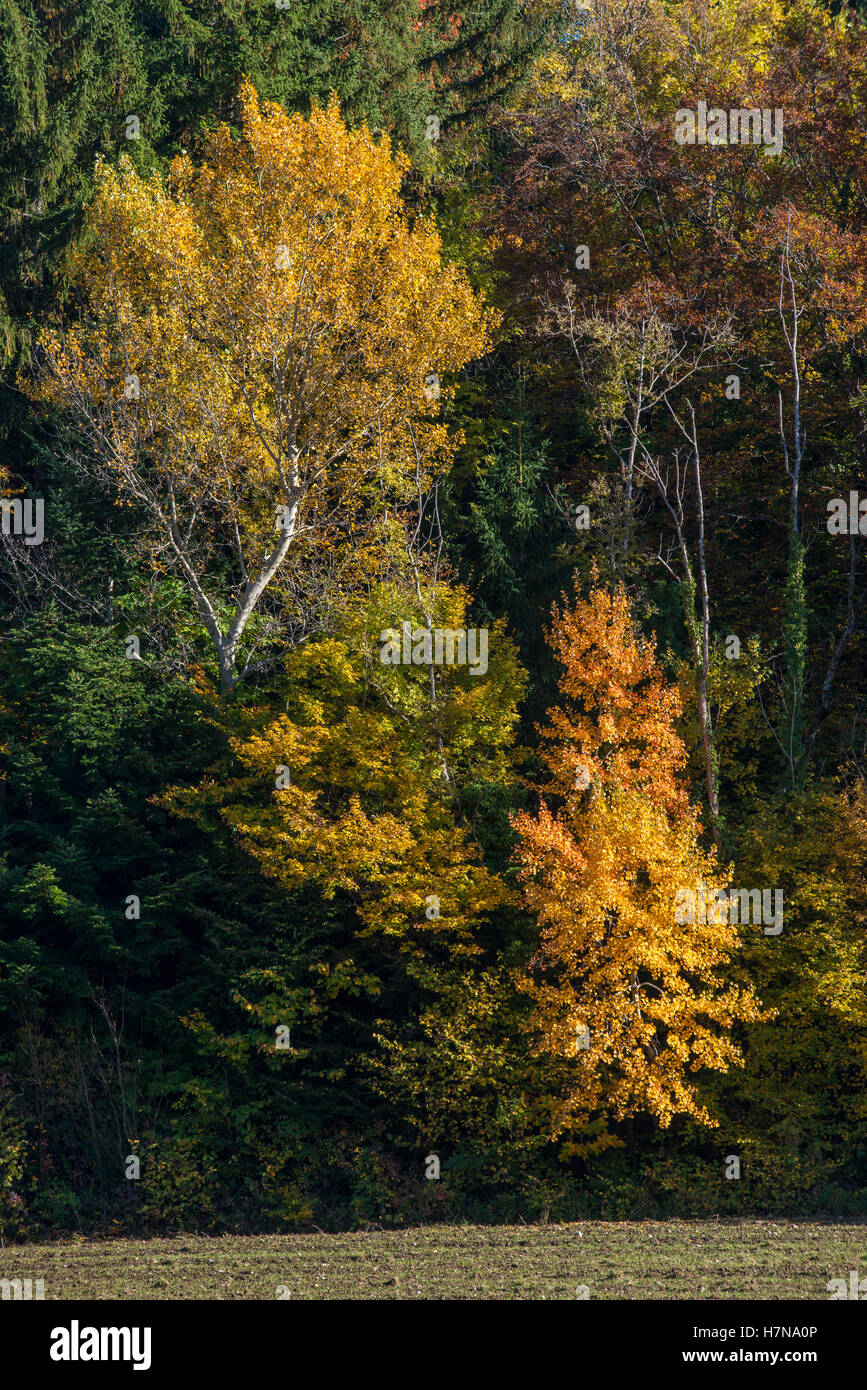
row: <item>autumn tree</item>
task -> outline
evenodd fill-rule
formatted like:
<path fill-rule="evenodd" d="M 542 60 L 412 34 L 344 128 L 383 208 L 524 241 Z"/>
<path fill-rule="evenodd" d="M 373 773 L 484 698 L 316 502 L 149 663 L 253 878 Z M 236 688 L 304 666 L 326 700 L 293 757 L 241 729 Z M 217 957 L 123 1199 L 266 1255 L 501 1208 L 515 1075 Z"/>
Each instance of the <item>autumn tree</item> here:
<path fill-rule="evenodd" d="M 156 567 L 171 568 L 185 582 L 216 656 L 223 688 L 231 689 L 252 667 L 273 634 L 260 620 L 264 597 L 298 557 L 341 550 L 355 562 L 378 519 L 382 539 L 402 501 L 446 463 L 453 443 L 438 417 L 446 385 L 438 378 L 486 350 L 490 322 L 461 271 L 443 263 L 439 238 L 432 224 L 408 221 L 399 192 L 406 161 L 366 132 L 346 129 L 335 101 L 304 118 L 258 100 L 250 83 L 241 89 L 242 131 L 237 137 L 224 125 L 215 132 L 198 169 L 186 156 L 174 160 L 168 185 L 158 176 L 144 181 L 127 160 L 100 168 L 84 235 L 69 267 L 85 306 L 81 322 L 67 331 L 42 334 L 40 396 L 61 406 L 74 425 L 74 439 L 63 446 L 70 463 L 98 477 L 142 517 L 144 546 Z M 271 605 L 272 629 L 282 613 L 278 594 Z"/>
<path fill-rule="evenodd" d="M 233 708 L 232 763 L 191 789 L 175 788 L 163 800 L 177 814 L 207 825 L 212 817 L 231 829 L 253 863 L 288 896 L 312 896 L 325 920 L 339 912 L 351 926 L 317 942 L 295 978 L 277 964 L 250 973 L 240 1002 L 247 1044 L 269 1048 L 276 1024 L 297 1025 L 298 1059 L 310 1058 L 339 998 L 345 1020 L 355 1018 L 359 1032 L 353 1056 L 340 1058 L 331 1047 L 332 1066 L 348 1066 L 431 1142 L 471 1131 L 491 1137 L 509 1066 L 505 1008 L 514 995 L 510 972 L 490 948 L 491 924 L 517 903 L 514 889 L 487 865 L 471 817 L 472 795 L 514 782 L 510 751 L 525 674 L 500 623 L 490 629 L 489 659 L 484 674 L 459 663 L 438 668 L 432 694 L 430 666 L 383 662 L 381 633 L 408 624 L 420 631 L 431 614 L 437 627 L 466 628 L 467 595 L 440 582 L 436 592 L 423 585 L 420 598 L 405 587 L 383 586 L 346 613 L 338 633 L 304 644 L 291 654 L 280 686 L 286 696 L 284 713 Z"/>
<path fill-rule="evenodd" d="M 720 910 L 706 913 L 708 921 L 681 922 L 676 907 L 684 892 L 705 893 L 710 901 L 725 882 L 714 854 L 701 848 L 699 823 L 681 778 L 687 752 L 675 728 L 681 702 L 658 664 L 653 643 L 635 635 L 626 591 L 607 592 L 595 585 L 587 598 L 554 610 L 550 640 L 563 669 L 562 702 L 542 732 L 542 755 L 550 777 L 537 815 L 517 814 L 518 852 L 527 906 L 539 916 L 542 942 L 525 986 L 534 999 L 538 1055 L 572 1059 L 551 1109 L 552 1133 L 573 1135 L 587 1148 L 603 1148 L 616 1141 L 599 1122 L 648 1112 L 665 1128 L 677 1113 L 709 1126 L 715 1122 L 697 1094 L 696 1074 L 706 1069 L 726 1071 L 741 1060 L 730 1030 L 735 1022 L 761 1016 L 751 989 L 726 982 L 724 971 L 739 936 Z"/>

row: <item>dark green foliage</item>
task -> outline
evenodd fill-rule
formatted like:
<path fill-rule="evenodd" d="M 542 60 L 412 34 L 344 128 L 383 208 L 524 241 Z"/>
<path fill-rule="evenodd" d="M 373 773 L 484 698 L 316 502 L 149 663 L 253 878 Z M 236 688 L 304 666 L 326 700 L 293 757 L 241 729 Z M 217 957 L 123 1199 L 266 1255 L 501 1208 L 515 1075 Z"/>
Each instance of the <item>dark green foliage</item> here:
<path fill-rule="evenodd" d="M 532 737 L 532 722 L 542 717 L 553 695 L 556 667 L 545 638 L 552 607 L 570 581 L 578 550 L 576 533 L 572 524 L 574 507 L 565 491 L 553 481 L 548 464 L 546 446 L 527 418 L 523 402 L 518 402 L 518 420 L 504 431 L 474 475 L 462 478 L 458 473 L 445 495 L 442 514 L 450 548 L 474 598 L 477 621 L 484 624 L 506 617 L 531 681 L 524 707 L 526 735 Z"/>

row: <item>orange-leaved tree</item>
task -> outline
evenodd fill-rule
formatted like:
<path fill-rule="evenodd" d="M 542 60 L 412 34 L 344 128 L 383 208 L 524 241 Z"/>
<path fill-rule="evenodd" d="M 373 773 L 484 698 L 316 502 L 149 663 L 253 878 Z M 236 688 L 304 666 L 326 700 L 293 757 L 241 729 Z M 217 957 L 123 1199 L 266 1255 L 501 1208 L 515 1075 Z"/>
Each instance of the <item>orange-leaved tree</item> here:
<path fill-rule="evenodd" d="M 724 970 L 738 937 L 712 894 L 724 884 L 714 853 L 701 848 L 699 821 L 681 779 L 687 753 L 675 726 L 681 702 L 658 662 L 653 642 L 636 634 L 626 591 L 605 592 L 595 580 L 588 598 L 554 609 L 550 641 L 563 668 L 562 701 L 542 733 L 542 756 L 551 776 L 546 795 L 558 799 L 556 811 L 543 798 L 538 814 L 517 813 L 518 852 L 527 906 L 538 915 L 541 945 L 523 984 L 535 1001 L 532 1022 L 538 1056 L 564 1059 L 560 1093 L 549 1100 L 552 1135 L 568 1135 L 573 1152 L 591 1152 L 618 1142 L 607 1124 L 647 1112 L 665 1128 L 677 1113 L 709 1125 L 715 1123 L 696 1091 L 697 1074 L 704 1069 L 725 1070 L 741 1061 L 730 1031 L 735 1022 L 762 1018 L 760 1004 L 749 989 L 724 980 Z M 679 921 L 684 891 L 715 905 L 691 923 Z"/>
<path fill-rule="evenodd" d="M 306 555 L 313 570 L 337 550 L 357 566 L 371 528 L 388 544 L 389 519 L 445 466 L 455 442 L 438 416 L 448 385 L 438 379 L 486 350 L 491 322 L 460 268 L 443 262 L 440 237 L 428 221 L 410 222 L 400 195 L 406 160 L 366 131 L 346 128 L 336 102 L 305 117 L 259 101 L 250 83 L 241 88 L 241 134 L 222 126 L 210 137 L 200 168 L 184 155 L 173 162 L 167 187 L 162 177 L 141 178 L 128 159 L 97 169 L 95 196 L 69 270 L 82 306 L 80 322 L 66 333 L 45 331 L 39 344 L 43 373 L 36 393 L 60 406 L 76 427 L 67 458 L 104 480 L 144 521 L 143 543 L 158 569 L 171 568 L 186 585 L 215 653 L 224 689 L 229 689 L 285 628 L 287 602 L 275 597 L 280 580 L 297 605 L 299 598 L 293 571 Z M 263 632 L 263 610 L 270 599 L 274 610 Z"/>

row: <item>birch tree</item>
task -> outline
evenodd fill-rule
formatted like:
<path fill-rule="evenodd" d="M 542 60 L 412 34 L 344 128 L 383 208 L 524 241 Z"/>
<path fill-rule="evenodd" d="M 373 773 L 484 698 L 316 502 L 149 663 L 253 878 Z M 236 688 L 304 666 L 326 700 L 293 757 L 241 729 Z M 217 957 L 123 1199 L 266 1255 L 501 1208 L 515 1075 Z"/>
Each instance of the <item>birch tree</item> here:
<path fill-rule="evenodd" d="M 603 439 L 618 463 L 624 488 L 625 513 L 621 564 L 625 562 L 630 538 L 636 482 L 650 483 L 668 515 L 680 569 L 675 569 L 660 544 L 658 559 L 679 586 L 695 676 L 696 700 L 701 733 L 710 825 L 717 849 L 721 844 L 717 757 L 709 698 L 711 604 L 706 565 L 704 495 L 699 434 L 694 406 L 683 394 L 722 362 L 730 361 L 735 342 L 731 319 L 724 314 L 707 321 L 697 333 L 680 333 L 649 303 L 637 313 L 629 306 L 608 316 L 578 317 L 568 296 L 560 318 L 585 384 L 596 400 L 594 417 Z M 677 444 L 662 453 L 653 446 L 660 420 L 674 427 Z M 690 484 L 695 535 L 687 522 L 687 489 Z"/>
<path fill-rule="evenodd" d="M 222 126 L 211 136 L 199 168 L 186 155 L 173 161 L 168 179 L 141 179 L 128 160 L 97 168 L 96 193 L 69 269 L 84 310 L 76 327 L 42 334 L 37 395 L 60 406 L 74 427 L 74 442 L 65 447 L 71 464 L 93 473 L 145 519 L 143 542 L 153 564 L 181 575 L 216 656 L 222 689 L 228 691 L 257 664 L 250 620 L 305 548 L 360 550 L 372 517 L 394 524 L 394 510 L 416 494 L 419 451 L 435 473 L 453 446 L 439 416 L 446 390 L 439 377 L 485 351 L 492 323 L 459 268 L 443 264 L 440 238 L 429 222 L 410 223 L 399 193 L 406 162 L 365 130 L 347 130 L 335 101 L 305 118 L 265 102 L 246 83 L 241 90 L 241 134 Z"/>

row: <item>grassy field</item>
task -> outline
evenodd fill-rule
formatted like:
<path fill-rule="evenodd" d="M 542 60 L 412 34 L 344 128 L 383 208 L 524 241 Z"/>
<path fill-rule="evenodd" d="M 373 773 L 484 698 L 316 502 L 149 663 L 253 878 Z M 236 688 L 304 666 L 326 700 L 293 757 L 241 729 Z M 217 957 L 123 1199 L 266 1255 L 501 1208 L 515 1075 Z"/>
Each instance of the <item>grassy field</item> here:
<path fill-rule="evenodd" d="M 784 1222 L 786 1221 L 600 1222 L 529 1227 L 428 1227 L 399 1231 L 259 1236 L 183 1236 L 155 1239 L 77 1240 L 0 1249 L 0 1279 L 44 1278 L 46 1299 L 84 1298 L 272 1300 L 279 1296 L 295 1299 L 574 1299 L 579 1285 L 587 1286 L 590 1299 L 828 1299 L 827 1281 L 859 1269 L 867 1275 L 867 1226 Z"/>

